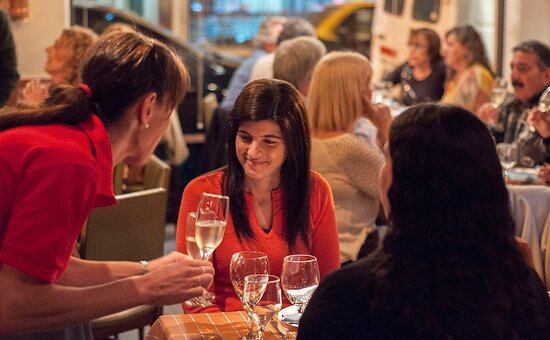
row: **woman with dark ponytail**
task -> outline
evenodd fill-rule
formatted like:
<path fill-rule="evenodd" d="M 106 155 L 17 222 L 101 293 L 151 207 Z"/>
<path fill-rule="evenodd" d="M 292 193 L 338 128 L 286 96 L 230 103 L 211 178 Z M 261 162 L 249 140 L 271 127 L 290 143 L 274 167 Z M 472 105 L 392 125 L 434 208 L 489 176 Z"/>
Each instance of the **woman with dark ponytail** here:
<path fill-rule="evenodd" d="M 209 262 L 193 260 L 176 252 L 147 263 L 86 261 L 70 257 L 72 248 L 91 209 L 116 204 L 112 189 L 112 165 L 122 161 L 132 164 L 142 164 L 147 161 L 167 126 L 171 109 L 182 100 L 189 86 L 189 76 L 180 59 L 164 44 L 136 33 L 113 33 L 101 39 L 84 60 L 82 71 L 82 84 L 78 86 L 60 86 L 37 108 L 1 113 L 0 121 L 0 335 L 58 328 L 80 323 L 134 306 L 145 304 L 161 305 L 178 303 L 202 294 L 212 281 L 213 268 Z"/>

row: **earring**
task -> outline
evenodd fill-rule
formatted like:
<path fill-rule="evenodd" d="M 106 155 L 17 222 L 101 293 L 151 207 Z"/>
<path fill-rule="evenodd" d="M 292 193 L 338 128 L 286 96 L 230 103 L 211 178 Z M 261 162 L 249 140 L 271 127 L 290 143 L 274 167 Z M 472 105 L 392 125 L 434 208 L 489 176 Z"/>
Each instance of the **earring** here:
<path fill-rule="evenodd" d="M 144 125 L 145 129 L 148 129 L 150 125 L 151 124 L 147 123 Z"/>

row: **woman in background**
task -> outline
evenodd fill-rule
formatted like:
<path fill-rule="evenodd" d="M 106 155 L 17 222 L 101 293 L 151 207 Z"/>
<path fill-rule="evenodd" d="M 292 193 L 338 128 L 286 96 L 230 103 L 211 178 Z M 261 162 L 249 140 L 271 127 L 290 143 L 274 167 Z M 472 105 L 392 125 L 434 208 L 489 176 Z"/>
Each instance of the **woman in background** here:
<path fill-rule="evenodd" d="M 318 339 L 336 337 L 348 339 L 370 338 L 375 339 L 548 339 L 550 335 L 550 299 L 538 275 L 527 263 L 526 252 L 514 237 L 514 223 L 509 211 L 509 198 L 492 136 L 482 122 L 471 113 L 458 107 L 423 104 L 410 108 L 394 119 L 390 129 L 389 142 L 385 148 L 386 162 L 380 174 L 380 191 L 384 210 L 390 223 L 382 248 L 371 256 L 328 277 L 316 290 L 300 321 L 298 339 Z"/>
<path fill-rule="evenodd" d="M 384 80 L 401 86 L 399 101 L 404 105 L 409 106 L 417 103 L 439 101 L 443 95 L 446 72 L 445 65 L 440 54 L 441 45 L 439 37 L 435 31 L 427 28 L 411 29 L 408 45 L 408 60 L 388 75 Z"/>
<path fill-rule="evenodd" d="M 336 219 L 340 248 L 340 262 L 344 263 L 357 260 L 359 252 L 369 233 L 376 232 L 374 225 L 379 210 L 378 173 L 384 162 L 384 157 L 377 145 L 364 141 L 353 135 L 353 127 L 358 118 L 367 117 L 377 128 L 382 145 L 385 141 L 391 120 L 389 109 L 380 105 L 375 106 L 370 101 L 371 96 L 370 85 L 372 70 L 367 58 L 357 52 L 331 52 L 322 58 L 315 68 L 312 77 L 307 105 L 309 122 L 312 133 L 312 169 L 320 173 L 330 184 L 334 197 Z"/>
<path fill-rule="evenodd" d="M 202 192 L 228 195 L 230 199 L 229 215 L 223 240 L 213 254 L 212 262 L 216 271 L 213 285 L 210 290 L 216 294 L 215 305 L 206 309 L 193 309 L 183 306 L 184 310 L 193 312 L 242 310 L 243 307 L 232 286 L 229 273 L 230 260 L 234 253 L 245 250 L 263 251 L 269 257 L 271 275 L 281 276 L 284 257 L 291 254 L 309 254 L 317 256 L 321 279 L 339 267 L 337 234 L 331 190 L 327 182 L 317 173 L 310 171 L 310 139 L 305 107 L 298 91 L 289 83 L 279 80 L 260 79 L 249 83 L 238 97 L 229 118 L 228 166 L 192 180 L 184 190 L 177 230 L 177 250 L 186 253 L 186 217 L 189 212 L 196 211 Z"/>
<path fill-rule="evenodd" d="M 472 112 L 476 112 L 479 107 L 490 100 L 490 93 L 493 81 L 493 77 L 485 51 L 484 45 L 478 32 L 472 26 L 460 26 L 452 29 L 445 34 L 446 47 L 443 51 L 444 60 L 447 67 L 447 80 L 443 97 L 441 101 L 443 103 L 456 105 L 466 109 Z"/>
<path fill-rule="evenodd" d="M 90 29 L 78 26 L 73 26 L 63 30 L 60 36 L 55 40 L 54 44 L 46 48 L 47 59 L 43 69 L 51 78 L 51 83 L 46 85 L 39 79 L 32 80 L 27 83 L 21 94 L 22 100 L 21 104 L 35 106 L 41 104 L 49 94 L 51 86 L 56 86 L 61 84 L 76 85 L 80 84 L 80 67 L 86 53 L 93 46 L 97 40 L 97 35 Z"/>

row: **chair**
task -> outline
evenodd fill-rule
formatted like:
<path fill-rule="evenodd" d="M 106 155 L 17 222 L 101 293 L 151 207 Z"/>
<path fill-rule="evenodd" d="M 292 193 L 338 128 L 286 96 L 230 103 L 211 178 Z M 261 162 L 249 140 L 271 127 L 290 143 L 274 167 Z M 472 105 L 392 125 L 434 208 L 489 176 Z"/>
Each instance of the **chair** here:
<path fill-rule="evenodd" d="M 150 160 L 147 164 L 145 169 L 144 176 L 143 189 L 162 188 L 168 190 L 169 186 L 171 167 L 166 163 L 153 154 Z"/>
<path fill-rule="evenodd" d="M 90 260 L 127 260 L 131 261 L 150 260 L 162 256 L 164 252 L 165 222 L 165 215 L 167 200 L 167 191 L 163 188 L 155 188 L 116 196 L 119 203 L 114 206 L 96 209 L 91 214 L 81 236 L 80 251 L 82 258 Z M 91 322 L 94 338 L 99 339 L 137 328 L 139 328 L 140 339 L 143 339 L 143 327 L 152 324 L 162 313 L 162 306 L 139 306 L 124 311 L 96 319 Z"/>

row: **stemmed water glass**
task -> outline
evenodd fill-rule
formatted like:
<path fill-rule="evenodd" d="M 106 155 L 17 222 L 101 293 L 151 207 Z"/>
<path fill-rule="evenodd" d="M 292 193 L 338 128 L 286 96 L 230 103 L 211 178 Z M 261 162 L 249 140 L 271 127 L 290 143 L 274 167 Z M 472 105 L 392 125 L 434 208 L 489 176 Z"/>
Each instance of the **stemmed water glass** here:
<path fill-rule="evenodd" d="M 505 170 L 509 170 L 514 167 L 517 161 L 518 157 L 518 150 L 516 144 L 510 143 L 499 143 L 496 147 L 498 156 L 502 167 Z"/>
<path fill-rule="evenodd" d="M 280 310 L 282 306 L 282 297 L 280 283 L 280 279 L 275 276 L 267 274 L 254 274 L 245 276 L 243 292 L 243 303 L 257 326 L 257 331 L 254 335 L 254 339 L 262 339 L 265 326 Z"/>
<path fill-rule="evenodd" d="M 242 251 L 233 254 L 230 263 L 230 277 L 233 287 L 249 316 L 249 329 L 248 334 L 244 337 L 247 339 L 254 338 L 254 334 L 252 332 L 252 327 L 253 319 L 252 312 L 244 302 L 243 297 L 244 286 L 246 276 L 254 274 L 269 274 L 269 261 L 267 255 L 261 252 L 255 251 Z"/>
<path fill-rule="evenodd" d="M 490 96 L 492 108 L 497 109 L 502 106 L 506 97 L 507 93 L 507 82 L 503 78 L 497 77 L 496 77 L 493 82 Z"/>
<path fill-rule="evenodd" d="M 291 303 L 296 306 L 299 314 L 302 314 L 304 309 L 316 288 L 319 284 L 320 278 L 318 263 L 316 257 L 311 255 L 289 255 L 284 258 L 281 277 L 283 291 Z"/>

